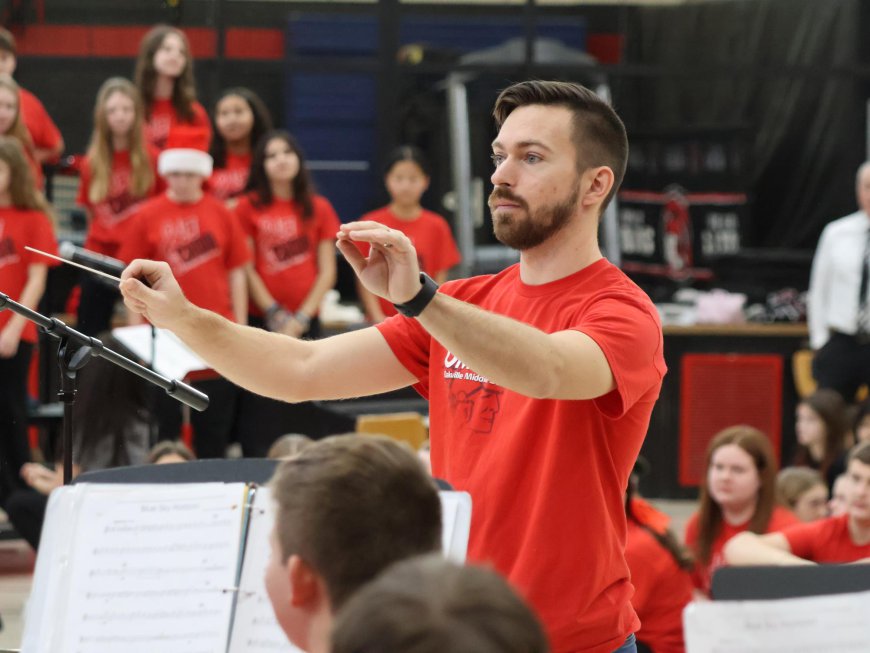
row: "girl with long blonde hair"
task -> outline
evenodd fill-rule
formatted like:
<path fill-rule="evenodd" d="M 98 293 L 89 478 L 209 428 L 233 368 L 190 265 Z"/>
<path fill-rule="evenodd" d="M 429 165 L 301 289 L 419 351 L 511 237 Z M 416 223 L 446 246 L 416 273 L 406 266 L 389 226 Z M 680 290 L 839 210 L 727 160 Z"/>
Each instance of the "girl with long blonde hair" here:
<path fill-rule="evenodd" d="M 80 167 L 80 184 L 77 202 L 88 214 L 89 226 L 84 248 L 111 257 L 116 255 L 136 206 L 159 191 L 155 169 L 158 152 L 145 143 L 143 133 L 144 108 L 137 89 L 130 81 L 120 77 L 113 77 L 104 82 L 98 92 L 93 115 L 94 127 L 86 155 Z M 82 275 L 78 317 L 78 328 L 92 336 L 108 328 L 115 303 L 119 297 L 117 291 L 88 275 Z"/>
<path fill-rule="evenodd" d="M 177 28 L 167 25 L 157 25 L 142 38 L 135 70 L 135 83 L 143 98 L 146 123 L 145 128 L 146 140 L 159 150 L 164 149 L 169 132 L 176 124 L 187 124 L 206 128 L 211 137 L 211 123 L 203 106 L 197 101 L 190 44 L 185 34 Z"/>
<path fill-rule="evenodd" d="M 0 135 L 13 137 L 20 143 L 22 151 L 29 166 L 37 189 L 42 189 L 44 182 L 42 171 L 34 156 L 32 140 L 21 115 L 20 104 L 20 88 L 11 76 L 0 73 Z"/>
<path fill-rule="evenodd" d="M 47 259 L 23 249 L 28 246 L 56 254 L 57 245 L 47 203 L 35 183 L 30 164 L 18 139 L 10 136 L 0 136 L 0 289 L 13 300 L 35 310 L 44 292 L 48 269 Z M 22 466 L 31 460 L 27 435 L 27 379 L 33 347 L 37 337 L 35 325 L 9 310 L 0 312 L 0 420 L 0 504 L 14 489 L 24 486 L 18 474 Z"/>

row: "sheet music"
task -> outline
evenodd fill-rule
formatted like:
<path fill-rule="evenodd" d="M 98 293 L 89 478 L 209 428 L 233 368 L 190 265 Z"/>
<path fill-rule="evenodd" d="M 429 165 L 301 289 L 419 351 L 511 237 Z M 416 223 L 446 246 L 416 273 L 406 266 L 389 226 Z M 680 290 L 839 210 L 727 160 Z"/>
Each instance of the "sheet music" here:
<path fill-rule="evenodd" d="M 164 329 L 156 329 L 155 355 L 156 363 L 153 367 L 155 371 L 164 376 L 174 379 L 184 379 L 190 372 L 209 369 L 208 365 L 169 331 Z M 114 328 L 111 334 L 146 365 L 151 365 L 152 343 L 152 333 L 150 325 L 145 324 L 133 326 Z"/>
<path fill-rule="evenodd" d="M 229 649 L 229 653 L 254 653 L 260 651 L 295 653 L 304 653 L 291 644 L 277 622 L 265 588 L 264 577 L 270 554 L 270 537 L 274 522 L 274 508 L 268 487 L 257 487 L 255 501 L 247 539 L 247 545 L 241 578 L 239 595 Z"/>
<path fill-rule="evenodd" d="M 30 596 L 25 606 L 22 652 L 50 651 L 50 647 L 41 644 L 41 642 L 50 642 L 58 626 L 53 610 L 58 597 L 67 593 L 67 580 L 64 573 L 67 559 L 64 546 L 73 536 L 74 520 L 65 517 L 74 513 L 79 487 L 67 487 L 54 490 L 50 495 L 43 526 Z"/>
<path fill-rule="evenodd" d="M 63 622 L 44 650 L 54 653 L 104 653 L 114 651 L 129 653 L 215 653 L 226 649 L 240 540 L 245 485 L 211 483 L 182 485 L 78 485 L 74 490 L 84 489 L 74 533 L 68 545 L 69 589 L 65 609 L 54 616 Z"/>
<path fill-rule="evenodd" d="M 445 557 L 459 564 L 463 564 L 465 562 L 470 531 L 470 525 L 472 505 L 470 494 L 466 492 L 448 491 L 439 491 L 439 497 L 441 501 L 442 515 L 442 549 Z"/>
<path fill-rule="evenodd" d="M 683 614 L 687 653 L 866 653 L 870 644 L 870 592 L 802 598 L 756 601 L 721 601 L 690 603 Z"/>

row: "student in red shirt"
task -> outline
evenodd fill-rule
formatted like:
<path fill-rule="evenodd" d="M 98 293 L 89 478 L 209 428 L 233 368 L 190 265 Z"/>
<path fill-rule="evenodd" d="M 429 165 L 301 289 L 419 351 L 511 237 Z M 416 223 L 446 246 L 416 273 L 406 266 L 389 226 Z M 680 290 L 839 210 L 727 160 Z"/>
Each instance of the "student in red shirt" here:
<path fill-rule="evenodd" d="M 439 284 L 447 280 L 448 271 L 461 261 L 461 257 L 447 221 L 441 216 L 422 207 L 420 201 L 430 182 L 427 163 L 419 148 L 405 145 L 395 149 L 388 157 L 385 176 L 385 184 L 391 199 L 391 204 L 361 216 L 360 220 L 377 222 L 403 233 L 409 237 L 416 250 L 421 270 L 429 275 Z M 396 310 L 390 302 L 375 296 L 358 283 L 358 291 L 368 317 L 374 323 L 382 322 L 385 318 L 396 314 Z M 369 255 L 367 243 L 360 243 L 360 249 L 364 255 Z"/>
<path fill-rule="evenodd" d="M 231 208 L 236 204 L 236 196 L 242 193 L 247 183 L 252 159 L 252 152 L 264 134 L 272 129 L 272 121 L 270 113 L 261 100 L 252 90 L 236 86 L 223 92 L 215 105 L 214 119 L 216 130 L 211 146 L 211 154 L 214 160 L 214 170 L 208 182 L 208 191 L 225 202 Z"/>
<path fill-rule="evenodd" d="M 761 536 L 749 533 L 733 538 L 725 547 L 726 560 L 732 565 L 792 565 L 822 563 L 870 562 L 870 443 L 862 443 L 853 448 L 849 454 L 846 473 L 848 480 L 846 487 L 847 509 L 845 514 L 785 528 L 780 532 Z"/>
<path fill-rule="evenodd" d="M 633 473 L 626 496 L 627 538 L 625 556 L 631 575 L 631 582 L 635 590 L 631 602 L 641 622 L 641 628 L 636 634 L 638 642 L 654 653 L 681 653 L 685 650 L 682 622 L 682 609 L 692 600 L 693 588 L 690 573 L 692 566 L 692 558 L 669 529 L 670 518 L 639 497 L 635 489 L 636 479 Z"/>
<path fill-rule="evenodd" d="M 249 292 L 253 303 L 253 315 L 259 319 L 252 323 L 294 337 L 318 337 L 316 317 L 322 297 L 334 286 L 336 278 L 335 238 L 340 222 L 332 206 L 326 198 L 316 193 L 297 141 L 287 132 L 274 130 L 261 139 L 255 152 L 247 188 L 249 192 L 239 202 L 235 212 L 249 237 L 255 260 L 247 271 Z"/>
<path fill-rule="evenodd" d="M 104 82 L 98 93 L 94 111 L 94 126 L 87 152 L 80 169 L 80 182 L 77 203 L 86 210 L 89 226 L 84 248 L 111 257 L 116 257 L 123 241 L 125 232 L 138 204 L 156 193 L 158 189 L 156 169 L 157 151 L 145 144 L 142 131 L 143 107 L 138 91 L 130 81 L 120 77 L 113 77 Z M 108 329 L 115 304 L 119 298 L 117 290 L 88 273 L 80 275 L 81 294 L 78 309 L 77 329 L 89 335 L 95 335 Z"/>
<path fill-rule="evenodd" d="M 611 106 L 580 84 L 533 80 L 510 86 L 499 95 L 494 112 L 499 132 L 492 145 L 494 190 L 488 199 L 498 240 L 520 251 L 520 262 L 499 273 L 438 284 L 420 272 L 416 249 L 405 234 L 371 221 L 342 224 L 337 245 L 369 291 L 396 304 L 403 313 L 378 325 L 311 342 L 238 326 L 187 302 L 165 263 L 138 260 L 123 272 L 121 288 L 127 307 L 170 329 L 215 368 L 252 392 L 288 401 L 357 397 L 413 385 L 429 399 L 432 473 L 471 494 L 474 504 L 468 558 L 487 562 L 508 578 L 538 613 L 556 653 L 628 653 L 636 650 L 634 633 L 640 624 L 629 600 L 633 591 L 624 557 L 626 524 L 624 493 L 666 371 L 660 320 L 649 297 L 601 255 L 597 237 L 600 217 L 622 181 L 629 146 L 624 126 Z M 359 253 L 357 242 L 372 244 L 368 258 Z"/>
<path fill-rule="evenodd" d="M 167 181 L 166 192 L 139 205 L 117 256 L 126 262 L 140 257 L 162 260 L 170 265 L 189 299 L 197 305 L 241 324 L 246 323 L 248 303 L 245 271 L 250 255 L 245 236 L 235 216 L 217 199 L 203 192 L 202 185 L 212 172 L 212 158 L 205 152 L 207 132 L 195 127 L 176 127 L 170 135 L 169 147 L 159 155 L 158 172 Z M 223 457 L 226 445 L 234 429 L 235 407 L 238 395 L 237 388 L 224 379 L 215 379 L 199 384 L 212 400 L 206 412 L 191 414 L 197 456 L 201 458 Z M 161 410 L 160 439 L 176 439 L 180 425 L 180 410 L 174 404 L 172 414 Z"/>
<path fill-rule="evenodd" d="M 44 183 L 44 179 L 41 167 L 34 158 L 32 141 L 21 116 L 19 100 L 20 89 L 15 81 L 7 75 L 0 75 L 0 135 L 13 137 L 19 141 L 37 188 L 42 190 Z"/>
<path fill-rule="evenodd" d="M 248 236 L 255 260 L 247 269 L 251 309 L 250 324 L 294 337 L 318 338 L 320 334 L 317 313 L 324 294 L 334 286 L 336 278 L 335 236 L 340 222 L 330 202 L 316 193 L 302 152 L 296 140 L 286 131 L 272 131 L 261 138 L 256 147 L 247 188 L 249 192 L 238 200 L 236 214 Z M 263 456 L 275 440 L 299 421 L 308 408 L 295 406 L 244 391 L 240 397 L 239 440 L 245 456 Z"/>
<path fill-rule="evenodd" d="M 211 123 L 203 106 L 197 102 L 190 45 L 184 32 L 168 25 L 157 25 L 142 38 L 135 70 L 135 83 L 142 96 L 145 107 L 145 129 L 146 141 L 158 150 L 164 150 L 171 129 L 180 124 L 191 125 L 204 128 L 210 141 L 211 135 Z"/>
<path fill-rule="evenodd" d="M 36 309 L 45 289 L 49 260 L 26 250 L 25 245 L 56 255 L 57 247 L 48 204 L 35 186 L 31 171 L 18 140 L 4 135 L 0 140 L 0 291 L 13 300 L 31 309 Z M 12 489 L 23 486 L 19 476 L 20 467 L 31 460 L 27 435 L 27 379 L 33 347 L 37 339 L 35 324 L 9 310 L 0 311 L 0 503 L 4 502 Z"/>
<path fill-rule="evenodd" d="M 786 509 L 775 505 L 777 464 L 768 437 L 757 429 L 747 426 L 734 426 L 722 431 L 712 439 L 707 449 L 706 462 L 707 473 L 700 488 L 699 510 L 691 516 L 686 526 L 685 541 L 695 555 L 696 563 L 692 578 L 695 586 L 703 596 L 709 596 L 713 572 L 725 563 L 722 551 L 727 541 L 737 534 L 746 531 L 761 533 L 776 531 L 799 521 Z"/>
<path fill-rule="evenodd" d="M 36 162 L 40 164 L 56 160 L 64 150 L 64 142 L 59 130 L 38 98 L 23 87 L 19 87 L 20 108 L 23 121 L 30 135 L 33 146 L 33 155 Z M 17 46 L 14 36 L 7 30 L 0 26 L 0 74 L 13 76 L 17 66 Z"/>

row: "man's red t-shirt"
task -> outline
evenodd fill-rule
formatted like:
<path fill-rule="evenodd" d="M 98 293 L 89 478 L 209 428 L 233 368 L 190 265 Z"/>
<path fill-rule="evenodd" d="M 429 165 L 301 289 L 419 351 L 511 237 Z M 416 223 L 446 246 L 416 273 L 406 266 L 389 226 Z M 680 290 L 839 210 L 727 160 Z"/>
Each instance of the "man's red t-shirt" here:
<path fill-rule="evenodd" d="M 630 603 L 632 589 L 625 560 L 626 528 L 624 493 L 666 371 L 659 317 L 650 299 L 617 268 L 603 258 L 576 273 L 548 284 L 530 286 L 521 282 L 518 264 L 496 275 L 447 282 L 439 291 L 550 333 L 577 329 L 592 338 L 605 352 L 617 389 L 595 400 L 544 400 L 527 397 L 495 384 L 471 370 L 433 338 L 415 320 L 396 315 L 377 326 L 399 361 L 420 380 L 416 387 L 430 402 L 431 461 L 434 475 L 471 494 L 474 505 L 468 553 L 470 560 L 490 562 L 525 595 L 545 623 L 554 652 L 611 653 L 640 625 Z"/>
<path fill-rule="evenodd" d="M 20 113 L 33 142 L 34 148 L 52 150 L 58 147 L 62 139 L 61 133 L 38 98 L 24 88 L 19 87 Z"/>
<path fill-rule="evenodd" d="M 387 206 L 361 216 L 360 220 L 374 221 L 401 232 L 408 236 L 416 250 L 420 269 L 431 276 L 447 271 L 461 261 L 460 254 L 447 221 L 441 216 L 424 208 L 415 220 L 402 220 Z M 380 308 L 386 317 L 394 315 L 398 312 L 391 303 L 379 297 Z M 368 243 L 356 243 L 364 255 L 368 255 L 369 247 Z"/>
<path fill-rule="evenodd" d="M 850 534 L 848 513 L 838 516 L 807 523 L 799 523 L 781 531 L 786 538 L 793 554 L 801 558 L 819 563 L 846 563 L 870 557 L 870 543 L 855 545 Z"/>
<path fill-rule="evenodd" d="M 249 195 L 241 198 L 235 210 L 242 228 L 254 242 L 254 261 L 255 269 L 275 300 L 291 311 L 296 311 L 308 295 L 319 273 L 317 255 L 318 245 L 324 241 L 333 241 L 340 225 L 338 217 L 329 201 L 324 197 L 316 195 L 312 197 L 313 213 L 307 220 L 302 218 L 302 207 L 296 201 L 274 200 L 270 205 L 263 207 L 257 206 Z M 259 310 L 252 306 L 252 313 L 261 314 Z"/>
<path fill-rule="evenodd" d="M 226 200 L 240 194 L 247 184 L 252 155 L 238 155 L 227 153 L 224 167 L 215 168 L 207 184 L 208 189 L 217 199 Z"/>
<path fill-rule="evenodd" d="M 738 525 L 729 524 L 723 520 L 721 524 L 721 530 L 712 543 L 710 561 L 706 565 L 697 561 L 692 576 L 694 586 L 709 596 L 711 588 L 712 576 L 715 571 L 726 564 L 724 558 L 723 549 L 728 540 L 738 534 L 747 530 L 749 525 L 748 521 Z M 777 532 L 800 522 L 789 510 L 776 505 L 772 514 L 765 533 Z M 688 520 L 685 530 L 685 541 L 687 546 L 694 551 L 697 551 L 698 535 L 698 513 L 694 513 Z"/>
<path fill-rule="evenodd" d="M 0 209 L 0 290 L 14 301 L 18 301 L 27 281 L 29 264 L 57 265 L 52 260 L 24 249 L 26 245 L 51 254 L 57 254 L 57 244 L 52 225 L 48 217 L 40 211 L 5 207 Z M 35 342 L 37 338 L 36 325 L 28 320 L 22 332 L 21 339 L 27 342 Z M 0 311 L 0 331 L 4 328 L 14 314 L 11 310 Z"/>
<path fill-rule="evenodd" d="M 144 127 L 146 143 L 160 151 L 165 148 L 168 136 L 172 128 L 179 124 L 188 124 L 206 128 L 208 135 L 208 140 L 210 141 L 212 133 L 210 120 L 203 106 L 195 101 L 192 106 L 193 114 L 192 120 L 188 121 L 181 120 L 170 99 L 155 99 L 150 108 L 150 116 L 146 122 Z"/>
<path fill-rule="evenodd" d="M 139 198 L 133 196 L 131 192 L 131 180 L 132 170 L 129 151 L 119 151 L 113 153 L 108 194 L 104 200 L 93 205 L 88 196 L 92 177 L 90 161 L 88 157 L 84 157 L 80 170 L 80 184 L 76 202 L 90 212 L 90 222 L 84 248 L 115 257 L 124 238 L 125 230 L 138 204 L 158 193 L 159 189 L 156 167 L 157 151 L 152 149 L 149 151 L 154 177 L 154 183 L 144 196 Z"/>
<path fill-rule="evenodd" d="M 228 272 L 248 262 L 250 256 L 245 236 L 233 214 L 218 200 L 206 194 L 197 203 L 179 204 L 170 200 L 165 193 L 140 205 L 130 225 L 130 229 L 118 253 L 118 258 L 127 262 L 139 257 L 165 261 L 169 264 L 185 295 L 194 304 L 222 315 L 231 320 L 235 320 L 231 299 Z"/>
<path fill-rule="evenodd" d="M 641 629 L 636 633 L 637 639 L 657 653 L 683 653 L 685 649 L 683 634 L 682 617 L 683 608 L 692 600 L 692 581 L 689 573 L 679 565 L 673 556 L 654 536 L 648 528 L 659 531 L 655 524 L 649 524 L 645 527 L 633 520 L 628 520 L 627 541 L 625 555 L 631 574 L 631 582 L 635 589 L 631 602 L 641 621 Z"/>

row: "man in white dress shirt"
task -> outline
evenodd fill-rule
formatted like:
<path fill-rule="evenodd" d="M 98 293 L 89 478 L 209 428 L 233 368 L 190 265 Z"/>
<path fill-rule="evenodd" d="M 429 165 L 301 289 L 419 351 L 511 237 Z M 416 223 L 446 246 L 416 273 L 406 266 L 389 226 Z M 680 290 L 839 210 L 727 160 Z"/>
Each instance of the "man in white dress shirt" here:
<path fill-rule="evenodd" d="M 813 260 L 809 293 L 809 321 L 810 345 L 816 353 L 813 362 L 813 374 L 820 387 L 835 389 L 849 402 L 854 401 L 857 389 L 864 383 L 870 384 L 870 303 L 868 299 L 870 280 L 870 196 L 870 162 L 865 162 L 859 167 L 856 178 L 856 191 L 859 211 L 829 223 L 823 231 Z"/>

